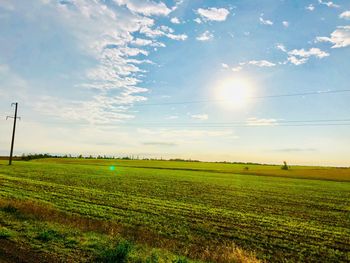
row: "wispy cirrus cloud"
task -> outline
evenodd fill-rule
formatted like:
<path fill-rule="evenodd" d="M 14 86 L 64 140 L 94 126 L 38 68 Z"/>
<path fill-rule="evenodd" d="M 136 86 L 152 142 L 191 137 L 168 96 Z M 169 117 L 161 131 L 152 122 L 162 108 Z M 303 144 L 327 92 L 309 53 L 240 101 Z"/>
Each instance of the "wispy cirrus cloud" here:
<path fill-rule="evenodd" d="M 79 50 L 94 63 L 81 72 L 71 72 L 79 76 L 80 82 L 72 86 L 74 90 L 84 92 L 84 90 L 89 89 L 83 99 L 70 97 L 70 93 L 66 93 L 64 97 L 57 97 L 45 94 L 38 94 L 33 106 L 37 110 L 44 114 L 67 120 L 80 120 L 91 123 L 100 123 L 117 122 L 135 117 L 130 108 L 137 102 L 146 100 L 147 88 L 142 85 L 142 76 L 147 73 L 143 66 L 154 63 L 147 58 L 154 47 L 166 47 L 161 38 L 165 37 L 176 41 L 183 41 L 188 37 L 184 34 L 176 34 L 172 28 L 166 26 L 156 25 L 153 16 L 167 16 L 172 10 L 161 1 L 116 0 L 108 5 L 101 1 L 79 0 L 81 1 L 43 1 L 35 5 L 41 6 L 31 10 L 31 20 L 43 12 L 52 13 L 52 20 L 48 27 L 57 22 L 70 35 L 74 38 L 74 43 Z M 14 10 L 22 8 L 16 0 L 13 4 Z M 133 34 L 138 34 L 137 38 Z"/>

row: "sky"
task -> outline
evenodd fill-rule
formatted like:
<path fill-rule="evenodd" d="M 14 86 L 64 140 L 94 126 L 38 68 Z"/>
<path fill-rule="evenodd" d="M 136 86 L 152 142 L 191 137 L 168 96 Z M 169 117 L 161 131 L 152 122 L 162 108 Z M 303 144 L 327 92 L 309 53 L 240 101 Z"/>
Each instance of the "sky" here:
<path fill-rule="evenodd" d="M 291 164 L 350 166 L 350 94 L 349 90 L 350 56 L 350 2 L 346 0 L 304 0 L 299 1 L 277 0 L 211 1 L 166 0 L 0 0 L 0 155 L 8 155 L 13 121 L 5 117 L 13 114 L 12 102 L 19 102 L 18 114 L 22 119 L 17 124 L 15 154 L 36 153 L 128 156 L 132 155 L 142 158 L 182 158 L 209 161 L 229 161 L 281 163 L 285 160 Z"/>

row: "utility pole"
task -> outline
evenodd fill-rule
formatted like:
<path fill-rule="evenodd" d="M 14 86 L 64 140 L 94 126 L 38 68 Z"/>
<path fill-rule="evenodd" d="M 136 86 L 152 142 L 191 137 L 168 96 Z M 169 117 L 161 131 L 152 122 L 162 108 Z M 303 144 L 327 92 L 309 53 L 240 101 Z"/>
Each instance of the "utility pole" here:
<path fill-rule="evenodd" d="M 17 113 L 18 103 L 16 102 L 17 103 L 12 103 L 11 106 L 15 105 L 15 113 L 14 117 L 12 116 L 8 116 L 7 115 L 6 120 L 9 118 L 13 118 L 14 119 L 13 128 L 12 139 L 11 144 L 11 148 L 9 160 L 9 164 L 10 166 L 12 164 L 12 160 L 14 144 L 15 135 L 16 123 L 17 119 L 20 119 L 20 117 L 17 117 Z"/>

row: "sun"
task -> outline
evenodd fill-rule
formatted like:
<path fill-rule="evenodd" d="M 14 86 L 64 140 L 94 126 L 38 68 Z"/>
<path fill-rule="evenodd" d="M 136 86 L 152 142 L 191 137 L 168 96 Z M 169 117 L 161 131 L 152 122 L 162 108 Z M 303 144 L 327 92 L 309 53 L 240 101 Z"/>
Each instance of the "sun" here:
<path fill-rule="evenodd" d="M 232 77 L 233 78 L 228 78 L 220 81 L 217 85 L 215 89 L 216 100 L 218 100 L 220 104 L 227 108 L 232 109 L 238 109 L 247 106 L 249 99 L 252 95 L 253 86 L 251 82 L 246 78 Z"/>

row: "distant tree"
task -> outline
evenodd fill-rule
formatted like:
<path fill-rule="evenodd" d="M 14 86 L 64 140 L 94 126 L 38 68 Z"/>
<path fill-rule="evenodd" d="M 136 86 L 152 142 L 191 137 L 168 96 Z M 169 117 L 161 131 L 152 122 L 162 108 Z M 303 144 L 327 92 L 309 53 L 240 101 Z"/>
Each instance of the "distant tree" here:
<path fill-rule="evenodd" d="M 280 168 L 283 170 L 288 170 L 289 168 L 286 161 L 283 161 L 283 166 Z"/>

